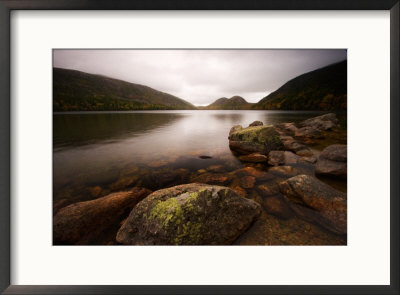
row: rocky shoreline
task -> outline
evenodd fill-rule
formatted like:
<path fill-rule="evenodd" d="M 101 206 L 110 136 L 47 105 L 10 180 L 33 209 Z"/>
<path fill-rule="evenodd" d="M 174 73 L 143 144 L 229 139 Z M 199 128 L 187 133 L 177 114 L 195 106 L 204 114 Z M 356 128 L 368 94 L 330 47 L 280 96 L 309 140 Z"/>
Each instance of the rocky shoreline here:
<path fill-rule="evenodd" d="M 225 245 L 233 244 L 240 245 L 342 245 L 347 243 L 347 193 L 342 189 L 338 189 L 320 180 L 324 178 L 347 185 L 347 144 L 326 144 L 326 140 L 345 136 L 335 115 L 331 113 L 296 123 L 286 123 L 265 126 L 262 122 L 256 121 L 244 128 L 239 125 L 233 126 L 228 135 L 228 143 L 233 154 L 244 164 L 242 168 L 226 165 L 211 165 L 194 173 L 182 168 L 172 170 L 161 170 L 165 163 L 156 160 L 148 164 L 155 171 L 139 182 L 136 169 L 132 168 L 136 174 L 117 180 L 110 191 L 97 186 L 91 188 L 87 191 L 94 199 L 70 204 L 68 199 L 62 199 L 53 204 L 53 241 L 55 245 Z M 198 155 L 201 160 L 207 161 L 208 155 Z M 323 145 L 322 152 L 314 147 Z"/>

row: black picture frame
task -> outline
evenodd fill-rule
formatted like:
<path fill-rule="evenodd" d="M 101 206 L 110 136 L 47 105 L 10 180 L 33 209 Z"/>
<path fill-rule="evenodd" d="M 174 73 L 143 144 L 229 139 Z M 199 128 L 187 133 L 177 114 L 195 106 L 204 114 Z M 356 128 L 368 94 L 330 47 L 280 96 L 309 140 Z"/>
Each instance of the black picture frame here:
<path fill-rule="evenodd" d="M 232 295 L 237 294 L 399 294 L 399 151 L 399 116 L 400 112 L 399 103 L 399 0 L 393 0 L 260 0 L 256 1 L 236 0 L 202 0 L 190 1 L 168 0 L 138 0 L 134 1 L 126 0 L 0 0 L 0 157 L 0 291 L 4 294 L 228 294 Z M 11 178 L 10 155 L 10 127 L 11 123 L 10 94 L 10 13 L 14 10 L 51 10 L 192 10 L 333 10 L 390 10 L 390 107 L 391 124 L 390 129 L 390 171 L 391 233 L 390 242 L 390 286 L 352 285 L 336 286 L 279 286 L 275 285 L 239 286 L 103 286 L 98 285 L 78 286 L 61 286 L 39 285 L 32 286 L 10 285 L 10 221 L 10 184 Z"/>

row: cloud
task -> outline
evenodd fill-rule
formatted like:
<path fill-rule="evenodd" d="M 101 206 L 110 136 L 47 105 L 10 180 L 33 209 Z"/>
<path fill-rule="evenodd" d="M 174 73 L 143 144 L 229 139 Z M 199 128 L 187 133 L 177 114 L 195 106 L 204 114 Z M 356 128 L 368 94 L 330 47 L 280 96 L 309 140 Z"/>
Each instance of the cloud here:
<path fill-rule="evenodd" d="M 206 105 L 221 97 L 230 97 L 234 95 L 239 95 L 251 102 L 256 102 L 281 86 L 289 80 L 303 73 L 346 59 L 347 55 L 346 50 L 336 49 L 322 49 L 317 50 L 54 50 L 54 67 L 73 69 L 95 74 L 100 74 L 134 83 L 146 85 L 161 91 L 169 93 L 184 99 L 196 105 Z"/>

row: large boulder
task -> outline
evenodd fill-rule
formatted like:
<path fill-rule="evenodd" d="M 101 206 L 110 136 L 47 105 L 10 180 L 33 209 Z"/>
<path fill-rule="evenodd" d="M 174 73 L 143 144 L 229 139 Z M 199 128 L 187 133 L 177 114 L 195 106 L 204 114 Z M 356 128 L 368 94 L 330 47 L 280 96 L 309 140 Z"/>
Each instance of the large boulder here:
<path fill-rule="evenodd" d="M 134 245 L 223 245 L 230 244 L 247 229 L 261 212 L 260 205 L 253 201 L 243 198 L 229 188 L 225 187 L 192 183 L 155 191 L 136 206 L 118 232 L 116 240 L 121 244 Z"/>
<path fill-rule="evenodd" d="M 308 119 L 299 123 L 298 126 L 299 128 L 295 130 L 294 135 L 295 137 L 306 138 L 318 138 L 322 136 L 322 131 L 330 130 L 334 128 L 339 126 L 339 121 L 334 113 L 327 114 Z"/>
<path fill-rule="evenodd" d="M 272 150 L 279 150 L 283 148 L 283 145 L 280 138 L 279 134 L 273 126 L 253 126 L 245 128 L 241 128 L 241 126 L 234 126 L 231 130 L 229 136 L 229 146 L 232 150 L 242 154 L 260 153 L 266 155 Z"/>
<path fill-rule="evenodd" d="M 318 160 L 315 166 L 315 170 L 316 174 L 322 175 L 333 176 L 343 178 L 347 178 L 347 145 L 339 144 L 335 144 L 327 147 L 322 151 L 318 158 Z"/>
<path fill-rule="evenodd" d="M 118 192 L 93 200 L 75 203 L 60 209 L 53 219 L 53 238 L 54 244 L 101 244 L 107 241 L 108 238 L 113 239 L 121 221 L 128 216 L 129 213 L 136 204 L 152 192 L 143 188 L 134 188 L 128 191 Z"/>
<path fill-rule="evenodd" d="M 320 181 L 314 177 L 306 175 L 299 175 L 283 181 L 279 185 L 280 191 L 287 199 L 290 206 L 298 216 L 308 221 L 314 222 L 338 234 L 347 234 L 347 202 L 345 194 L 334 189 Z"/>
<path fill-rule="evenodd" d="M 327 114 L 311 118 L 301 122 L 297 125 L 300 127 L 305 127 L 314 128 L 320 130 L 329 130 L 335 127 L 339 127 L 339 121 L 334 113 L 329 113 Z"/>

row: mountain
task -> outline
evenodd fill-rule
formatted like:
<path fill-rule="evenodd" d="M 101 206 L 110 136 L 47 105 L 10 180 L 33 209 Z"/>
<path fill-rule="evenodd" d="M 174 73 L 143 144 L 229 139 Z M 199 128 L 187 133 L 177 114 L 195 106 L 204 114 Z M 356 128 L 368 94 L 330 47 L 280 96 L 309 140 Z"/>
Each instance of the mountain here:
<path fill-rule="evenodd" d="M 77 111 L 112 110 L 158 110 L 181 109 L 196 109 L 195 106 L 184 100 L 169 94 L 141 85 L 127 82 L 103 76 L 86 73 L 78 71 L 58 68 L 53 68 L 53 111 Z"/>
<path fill-rule="evenodd" d="M 241 110 L 250 109 L 253 104 L 249 103 L 243 98 L 239 96 L 234 96 L 230 98 L 229 99 L 225 97 L 217 99 L 216 101 L 209 105 L 203 108 L 203 109 L 210 110 Z"/>
<path fill-rule="evenodd" d="M 262 99 L 252 107 L 253 109 L 282 110 L 347 110 L 347 60 L 324 67 L 301 75 L 287 82 L 277 90 Z"/>

